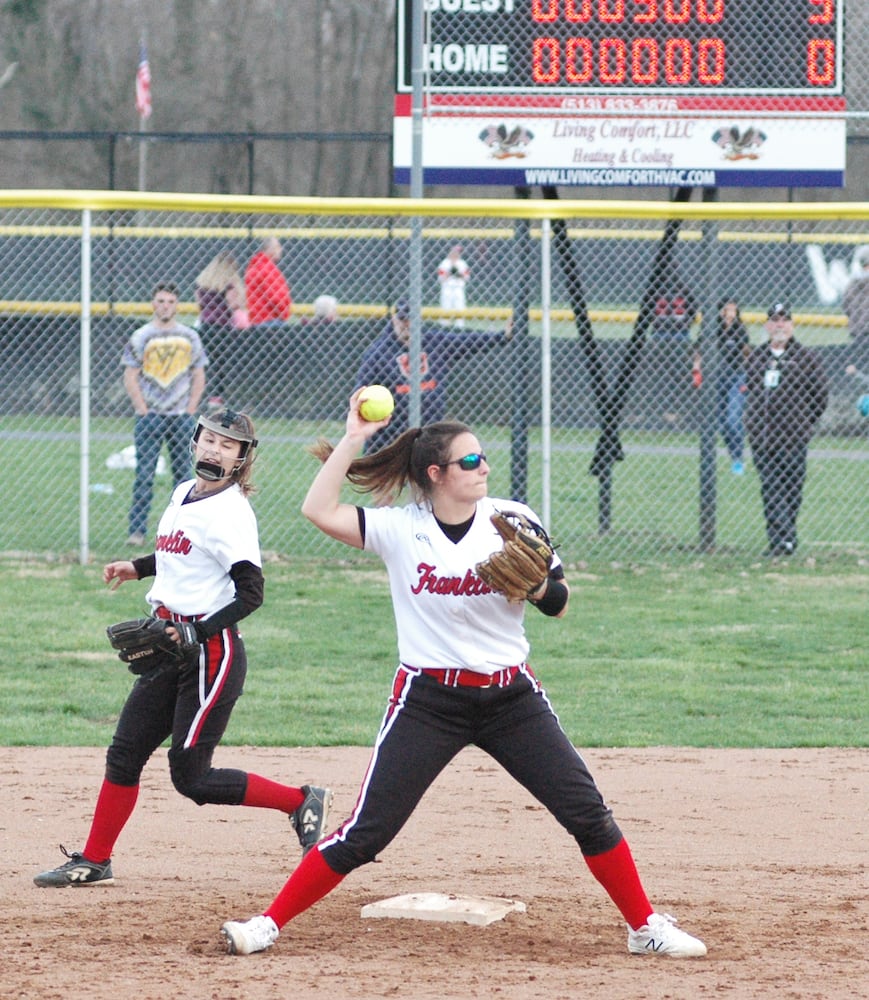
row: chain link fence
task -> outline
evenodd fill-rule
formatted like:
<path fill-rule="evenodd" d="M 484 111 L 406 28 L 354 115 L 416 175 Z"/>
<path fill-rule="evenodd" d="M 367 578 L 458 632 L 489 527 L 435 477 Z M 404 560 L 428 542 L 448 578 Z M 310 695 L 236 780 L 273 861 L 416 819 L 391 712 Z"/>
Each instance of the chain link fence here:
<path fill-rule="evenodd" d="M 796 338 L 817 352 L 829 383 L 829 401 L 811 439 L 799 529 L 799 557 L 864 560 L 869 556 L 865 498 L 869 469 L 869 419 L 857 406 L 869 390 L 869 334 L 848 324 L 841 298 L 856 281 L 869 299 L 869 279 L 862 270 L 869 206 L 690 204 L 685 191 L 672 203 L 558 202 L 551 190 L 542 201 L 424 202 L 425 218 L 411 201 L 349 201 L 111 196 L 66 196 L 0 206 L 0 455 L 17 480 L 5 493 L 0 524 L 0 550 L 85 559 L 116 557 L 128 548 L 135 463 L 133 407 L 124 386 L 122 356 L 131 333 L 151 319 L 154 285 L 169 281 L 179 288 L 178 320 L 197 330 L 208 358 L 202 412 L 217 399 L 253 415 L 260 440 L 255 501 L 264 551 L 286 557 L 337 557 L 347 553 L 308 525 L 297 511 L 317 465 L 305 448 L 319 436 L 340 436 L 349 396 L 357 382 L 384 382 L 397 394 L 399 418 L 410 395 L 421 400 L 423 418 L 445 415 L 470 422 L 489 456 L 492 495 L 523 498 L 545 518 L 566 561 L 586 564 L 712 558 L 756 559 L 767 546 L 758 475 L 738 414 L 743 398 L 741 339 L 718 334 L 723 302 L 735 303 L 751 348 L 766 342 L 767 310 L 778 301 L 791 305 Z M 203 274 L 216 258 L 232 258 L 243 299 L 250 260 L 278 244 L 277 266 L 293 302 L 288 318 L 251 326 L 257 292 L 223 310 L 204 313 Z M 419 288 L 422 353 L 419 397 L 393 306 Z M 169 456 L 164 449 L 156 470 L 146 546 L 173 485 Z"/>

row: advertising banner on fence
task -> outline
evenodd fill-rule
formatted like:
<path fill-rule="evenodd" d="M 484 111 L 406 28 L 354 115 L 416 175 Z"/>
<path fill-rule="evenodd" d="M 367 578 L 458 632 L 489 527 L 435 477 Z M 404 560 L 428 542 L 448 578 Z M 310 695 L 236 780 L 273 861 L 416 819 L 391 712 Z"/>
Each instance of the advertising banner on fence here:
<path fill-rule="evenodd" d="M 835 98 L 817 102 L 797 116 L 789 108 L 776 118 L 774 104 L 741 100 L 728 107 L 694 99 L 658 98 L 586 99 L 580 107 L 542 113 L 540 107 L 509 109 L 493 103 L 489 112 L 477 97 L 477 106 L 423 115 L 423 175 L 425 184 L 468 185 L 631 187 L 703 186 L 708 187 L 843 187 L 845 178 L 846 130 L 844 117 L 835 117 L 843 102 Z M 394 123 L 394 180 L 400 184 L 409 184 L 412 152 L 411 108 L 409 95 L 397 95 Z M 627 103 L 637 106 L 634 116 Z"/>

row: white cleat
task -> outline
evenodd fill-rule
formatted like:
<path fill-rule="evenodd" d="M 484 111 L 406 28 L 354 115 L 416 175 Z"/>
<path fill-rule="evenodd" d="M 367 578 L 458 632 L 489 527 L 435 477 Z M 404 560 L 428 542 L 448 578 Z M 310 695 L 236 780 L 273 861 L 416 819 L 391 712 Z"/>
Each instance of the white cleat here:
<path fill-rule="evenodd" d="M 653 913 L 649 916 L 647 924 L 635 931 L 628 926 L 628 951 L 633 954 L 647 954 L 666 955 L 678 958 L 701 957 L 707 955 L 707 948 L 703 942 L 678 928 L 676 919 L 668 914 Z"/>
<path fill-rule="evenodd" d="M 271 917 L 260 915 L 243 922 L 237 921 L 228 921 L 222 925 L 221 932 L 227 953 L 237 955 L 246 955 L 265 950 L 273 945 L 279 935 L 279 929 Z"/>

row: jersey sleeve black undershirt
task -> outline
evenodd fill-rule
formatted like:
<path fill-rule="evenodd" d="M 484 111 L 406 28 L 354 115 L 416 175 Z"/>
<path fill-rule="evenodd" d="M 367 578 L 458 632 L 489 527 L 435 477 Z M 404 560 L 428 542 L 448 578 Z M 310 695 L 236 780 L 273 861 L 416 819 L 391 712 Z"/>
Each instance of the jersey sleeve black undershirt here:
<path fill-rule="evenodd" d="M 132 563 L 139 579 L 156 575 L 156 553 L 151 554 L 133 559 Z"/>
<path fill-rule="evenodd" d="M 203 640 L 219 633 L 222 629 L 234 624 L 250 614 L 262 605 L 264 597 L 264 578 L 261 568 L 247 561 L 241 561 L 232 565 L 228 573 L 236 585 L 236 596 L 234 600 L 207 618 L 196 622 L 197 635 Z"/>
<path fill-rule="evenodd" d="M 198 638 L 203 641 L 218 633 L 223 629 L 243 619 L 262 605 L 264 597 L 264 578 L 261 568 L 244 559 L 232 565 L 228 573 L 235 584 L 236 596 L 231 602 L 207 618 L 197 621 L 195 625 Z M 133 565 L 139 579 L 156 574 L 156 555 L 150 554 L 133 560 Z"/>

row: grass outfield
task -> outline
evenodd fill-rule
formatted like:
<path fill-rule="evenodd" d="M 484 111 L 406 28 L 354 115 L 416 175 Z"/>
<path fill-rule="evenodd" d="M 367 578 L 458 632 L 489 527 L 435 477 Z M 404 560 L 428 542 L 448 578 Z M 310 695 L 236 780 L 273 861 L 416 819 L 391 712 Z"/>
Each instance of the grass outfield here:
<path fill-rule="evenodd" d="M 611 533 L 602 538 L 598 533 L 599 482 L 588 471 L 599 434 L 593 430 L 554 428 L 552 433 L 551 524 L 562 558 L 606 565 L 612 560 L 653 563 L 663 557 L 693 561 L 699 532 L 699 462 L 697 434 L 625 431 L 621 438 L 627 457 L 613 468 Z M 9 492 L 0 514 L 0 552 L 47 552 L 74 556 L 78 553 L 80 524 L 78 422 L 71 418 L 4 417 L 0 422 L 0 463 L 19 470 L 23 483 L 30 479 L 33 488 Z M 263 550 L 294 558 L 322 556 L 339 559 L 346 553 L 341 545 L 325 538 L 299 516 L 299 508 L 317 464 L 305 449 L 320 433 L 338 439 L 342 424 L 321 425 L 299 421 L 265 420 L 257 423 L 261 446 L 254 474 L 259 491 L 254 498 Z M 868 451 L 866 438 L 818 435 L 812 441 L 808 476 L 800 518 L 801 554 L 852 562 L 855 554 L 869 557 L 869 519 L 855 497 L 864 497 Z M 134 471 L 106 468 L 108 457 L 130 443 L 130 420 L 119 418 L 95 418 L 91 423 L 90 482 L 108 487 L 111 492 L 90 494 L 89 524 L 90 552 L 96 562 L 117 556 L 127 535 L 127 517 Z M 766 547 L 758 479 L 751 464 L 742 478 L 732 477 L 724 448 L 718 448 L 717 543 L 721 555 L 750 559 Z M 490 494 L 510 496 L 511 443 L 506 428 L 482 425 L 476 428 L 491 463 Z M 529 503 L 541 513 L 542 456 L 538 429 L 530 437 L 527 477 Z M 150 527 L 153 531 L 171 487 L 168 475 L 157 479 Z M 347 500 L 359 499 L 348 487 Z"/>
<path fill-rule="evenodd" d="M 530 610 L 526 622 L 532 643 L 531 661 L 571 739 L 580 747 L 672 745 L 722 747 L 867 746 L 869 701 L 865 628 L 869 581 L 864 564 L 843 568 L 803 563 L 772 564 L 759 561 L 739 569 L 710 568 L 699 563 L 568 573 L 574 594 L 566 619 L 549 620 Z M 277 561 L 266 564 L 266 604 L 243 626 L 251 664 L 245 693 L 232 718 L 225 742 L 266 746 L 370 745 L 380 720 L 396 659 L 394 627 L 384 571 L 376 560 L 361 558 L 338 561 Z M 128 584 L 111 593 L 102 585 L 99 566 L 2 559 L 0 585 L 6 621 L 2 641 L 5 709 L 0 718 L 0 745 L 104 745 L 109 740 L 119 708 L 133 680 L 107 644 L 104 626 L 142 613 L 147 582 Z"/>

